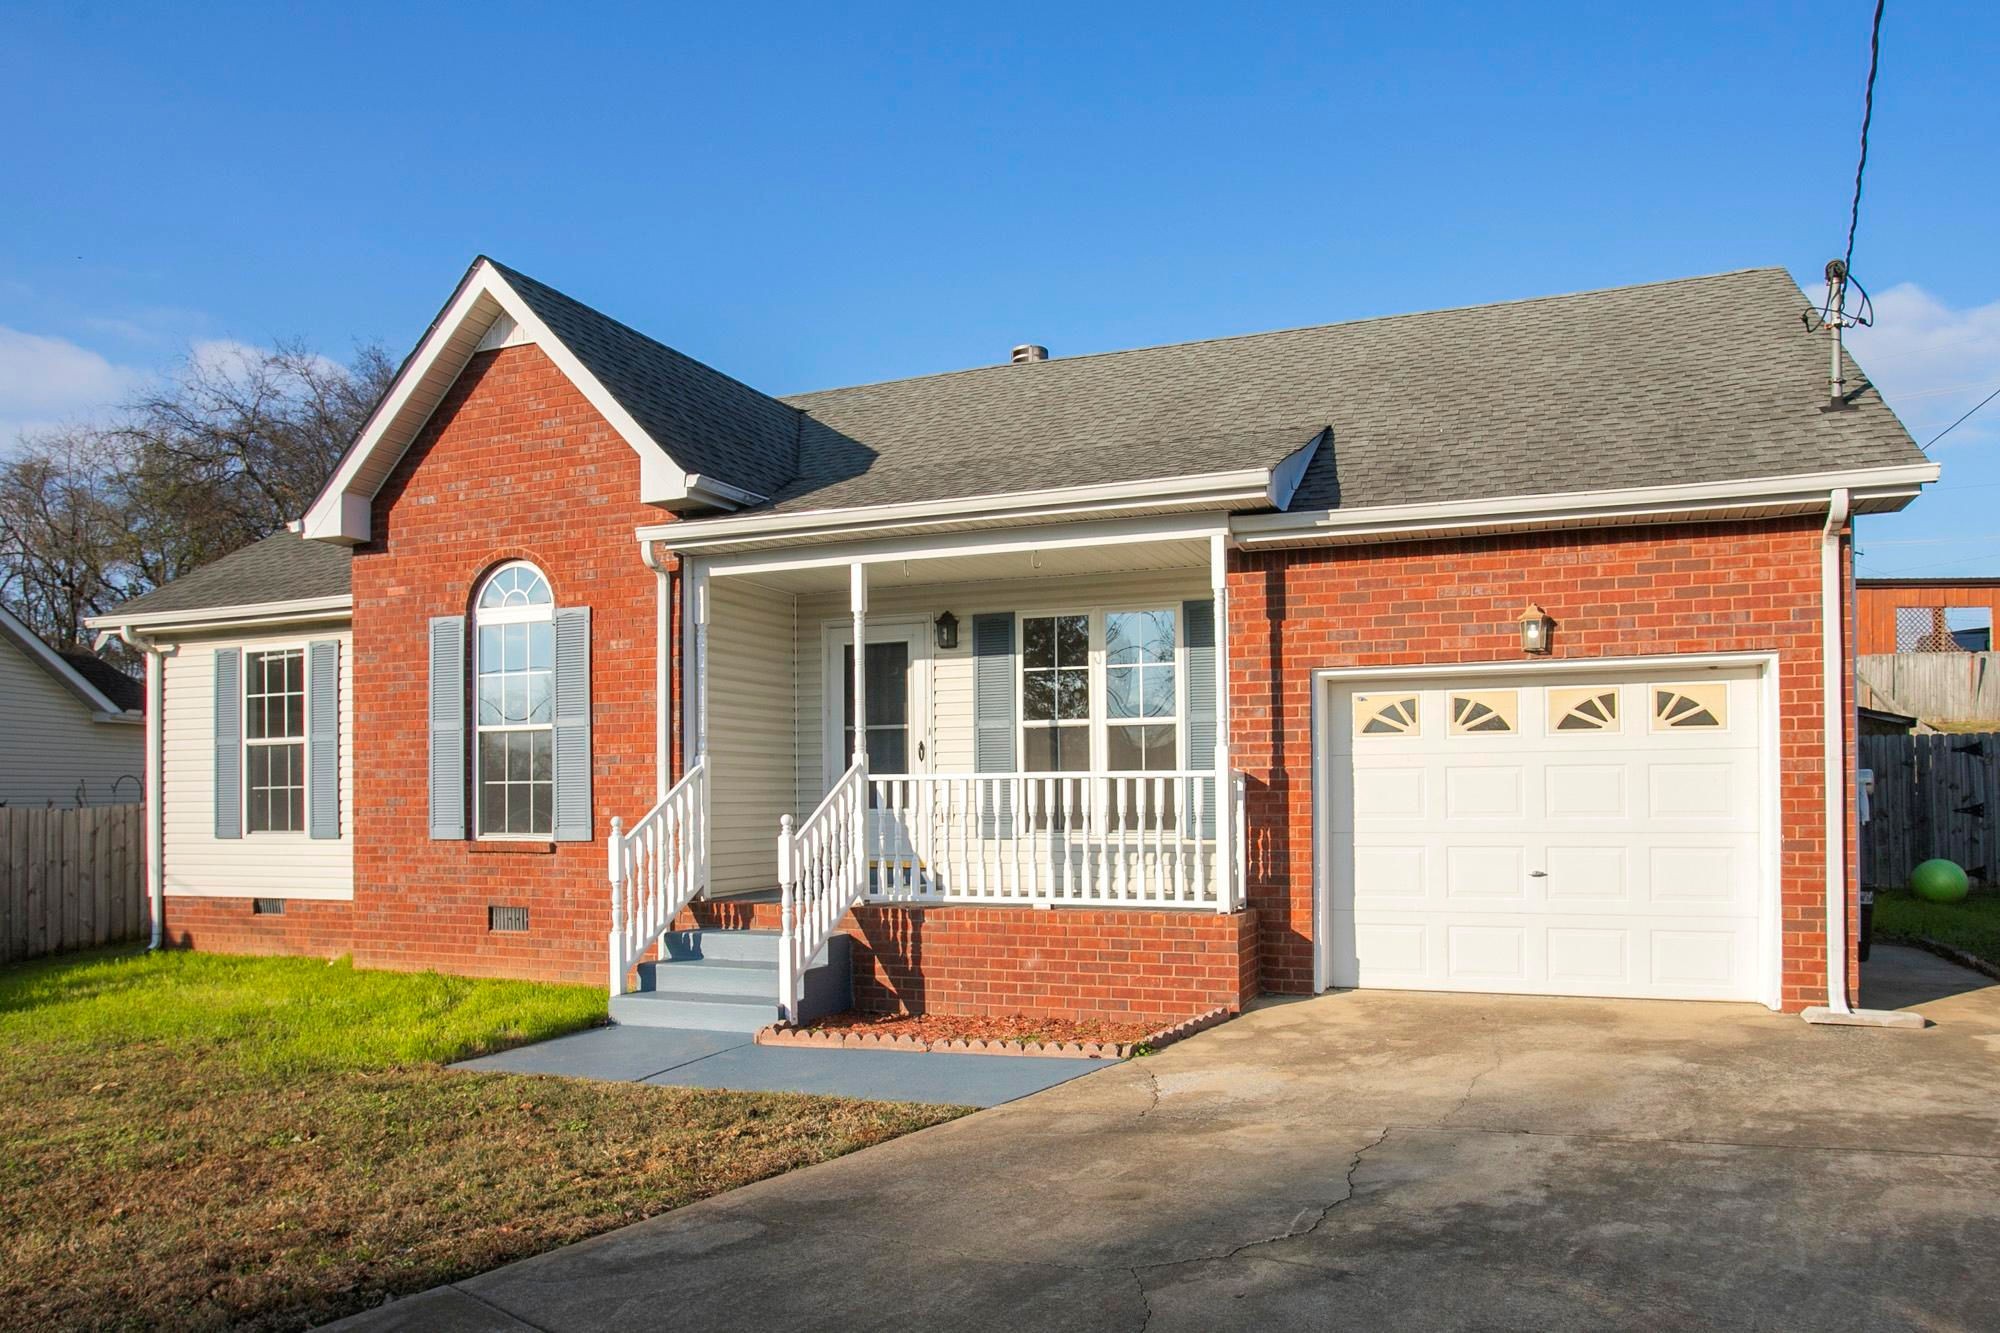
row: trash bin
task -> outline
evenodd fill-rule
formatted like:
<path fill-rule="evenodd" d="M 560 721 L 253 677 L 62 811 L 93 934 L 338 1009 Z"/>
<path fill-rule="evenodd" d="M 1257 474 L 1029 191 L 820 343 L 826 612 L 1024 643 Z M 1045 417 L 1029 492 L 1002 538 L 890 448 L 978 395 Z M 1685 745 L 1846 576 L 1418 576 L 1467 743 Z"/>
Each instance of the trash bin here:
<path fill-rule="evenodd" d="M 1858 959 L 1862 962 L 1869 961 L 1872 939 L 1872 925 L 1874 909 L 1874 890 L 1862 889 L 1859 894 L 1860 904 L 1860 916 L 1858 936 Z"/>

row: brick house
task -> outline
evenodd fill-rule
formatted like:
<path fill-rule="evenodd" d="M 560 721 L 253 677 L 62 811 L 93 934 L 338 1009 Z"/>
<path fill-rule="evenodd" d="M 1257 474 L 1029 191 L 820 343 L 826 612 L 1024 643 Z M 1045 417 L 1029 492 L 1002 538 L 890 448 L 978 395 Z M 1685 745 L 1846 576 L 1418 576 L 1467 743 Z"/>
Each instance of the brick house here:
<path fill-rule="evenodd" d="M 298 524 L 96 621 L 147 654 L 155 923 L 163 942 L 226 950 L 351 953 L 358 964 L 605 983 L 620 1021 L 746 1026 L 839 1004 L 946 1011 L 1177 1015 L 1270 993 L 1362 986 L 1752 1001 L 1783 1010 L 1850 1004 L 1855 989 L 1851 518 L 1902 507 L 1937 473 L 1871 389 L 1829 405 L 1825 342 L 1800 330 L 1801 292 L 1780 269 L 1068 359 L 1029 346 L 987 368 L 776 399 L 483 257 L 472 265 L 323 491 Z"/>

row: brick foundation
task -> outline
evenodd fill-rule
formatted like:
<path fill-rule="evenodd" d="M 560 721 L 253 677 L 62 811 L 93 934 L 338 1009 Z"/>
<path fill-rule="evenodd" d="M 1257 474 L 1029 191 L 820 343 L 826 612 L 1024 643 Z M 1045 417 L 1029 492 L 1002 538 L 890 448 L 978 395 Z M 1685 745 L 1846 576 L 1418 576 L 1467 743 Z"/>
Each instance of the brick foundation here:
<path fill-rule="evenodd" d="M 334 957 L 353 952 L 353 910 L 350 902 L 286 898 L 283 913 L 264 915 L 254 914 L 252 897 L 202 897 L 170 894 L 165 897 L 165 939 L 167 946 L 224 953 Z"/>
<path fill-rule="evenodd" d="M 1318 668 L 1521 661 L 1516 614 L 1532 599 L 1557 620 L 1553 656 L 1559 659 L 1770 651 L 1778 655 L 1783 1003 L 1789 1011 L 1825 1000 L 1820 520 L 1805 518 L 1752 523 L 1637 528 L 1372 547 L 1237 554 L 1230 567 L 1232 761 L 1248 775 L 1248 899 L 1258 912 L 1262 982 L 1268 991 L 1305 992 L 1312 986 L 1312 673 Z M 1850 989 L 1859 986 L 1851 910 L 1848 972 Z M 1854 861 L 1849 855 L 1848 897 L 1854 904 Z M 1849 709 L 1848 764 L 1853 762 L 1852 716 Z"/>
<path fill-rule="evenodd" d="M 914 907 L 883 905 L 857 907 L 840 924 L 853 943 L 856 1006 L 865 1011 L 993 1016 L 1186 1017 L 1220 1007 L 1239 1009 L 1259 993 L 1256 914 L 961 906 Z M 775 930 L 780 922 L 776 903 L 729 903 L 700 903 L 678 924 Z"/>

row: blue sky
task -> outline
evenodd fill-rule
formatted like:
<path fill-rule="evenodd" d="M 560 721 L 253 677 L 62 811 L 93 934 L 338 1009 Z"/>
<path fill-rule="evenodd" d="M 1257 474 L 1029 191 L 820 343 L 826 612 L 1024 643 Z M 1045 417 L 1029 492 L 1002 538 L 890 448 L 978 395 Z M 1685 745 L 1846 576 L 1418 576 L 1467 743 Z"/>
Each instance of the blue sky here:
<path fill-rule="evenodd" d="M 19 429 L 92 418 L 181 356 L 296 334 L 337 356 L 365 337 L 406 350 L 473 254 L 486 251 L 770 392 L 801 390 L 989 363 L 1027 339 L 1070 354 L 1780 263 L 1808 282 L 1844 241 L 1871 7 L 1867 0 L 1788 4 L 964 7 L 715 6 L 212 6 L 0 5 L 0 403 L 0 449 Z M 1989 4 L 1891 0 L 1855 269 L 1884 316 L 1856 350 L 1922 442 L 2000 383 L 2000 184 L 1993 169 L 2000 14 Z M 2000 401 L 1938 446 L 1947 481 L 1906 514 L 1864 526 L 1863 572 L 2000 573 Z"/>

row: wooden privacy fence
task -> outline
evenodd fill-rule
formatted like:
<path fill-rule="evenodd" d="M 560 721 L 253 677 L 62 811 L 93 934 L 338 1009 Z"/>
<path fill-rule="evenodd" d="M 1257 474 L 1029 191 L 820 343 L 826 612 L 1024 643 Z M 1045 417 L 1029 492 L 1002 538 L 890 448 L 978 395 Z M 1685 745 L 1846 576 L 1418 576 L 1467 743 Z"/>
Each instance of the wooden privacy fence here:
<path fill-rule="evenodd" d="M 1953 651 L 1865 655 L 1856 660 L 1861 704 L 1918 717 L 1931 723 L 1989 721 L 2000 723 L 2000 656 L 1994 653 Z"/>
<path fill-rule="evenodd" d="M 1927 859 L 1944 856 L 1963 866 L 1973 880 L 1991 885 L 1995 880 L 1994 850 L 2000 847 L 2000 733 L 1860 736 L 1860 766 L 1874 773 L 1870 817 L 1861 832 L 1861 875 L 1865 887 L 1898 887 L 1907 884 L 1910 868 Z"/>
<path fill-rule="evenodd" d="M 143 808 L 142 804 L 72 808 L 0 808 L 0 963 L 134 939 L 147 929 L 142 866 Z"/>

